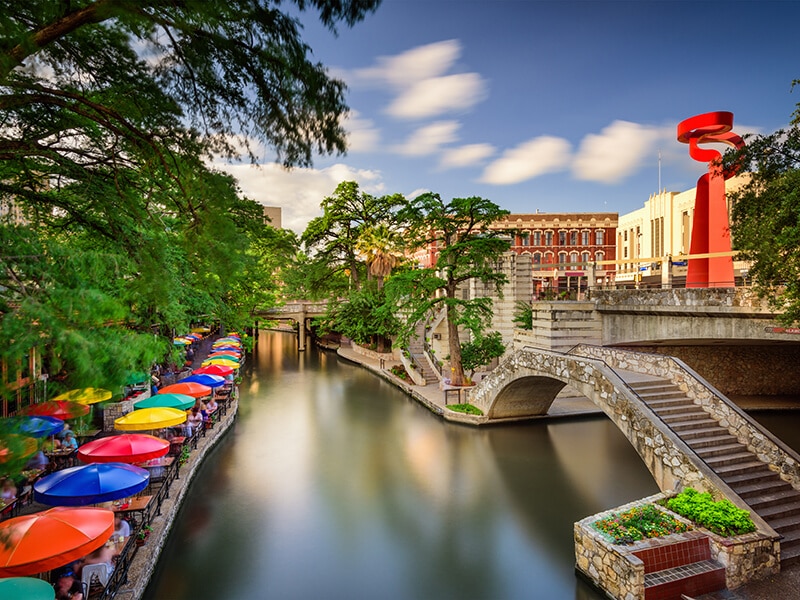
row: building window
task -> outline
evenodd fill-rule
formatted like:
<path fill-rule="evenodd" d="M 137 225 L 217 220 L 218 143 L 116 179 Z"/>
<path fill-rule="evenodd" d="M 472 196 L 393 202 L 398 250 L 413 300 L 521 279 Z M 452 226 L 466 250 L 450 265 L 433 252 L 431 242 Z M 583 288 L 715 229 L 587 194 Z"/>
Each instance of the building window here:
<path fill-rule="evenodd" d="M 551 231 L 547 231 L 545 235 L 545 239 L 546 239 L 545 245 L 549 247 L 553 245 L 553 232 Z"/>
<path fill-rule="evenodd" d="M 533 255 L 533 264 L 537 265 L 541 264 L 542 254 L 536 251 Z"/>
<path fill-rule="evenodd" d="M 521 236 L 522 247 L 523 246 L 529 246 L 530 238 L 528 231 Z"/>
<path fill-rule="evenodd" d="M 563 231 L 559 231 L 559 245 L 564 247 L 567 243 L 567 232 L 562 230 Z"/>
<path fill-rule="evenodd" d="M 605 259 L 605 255 L 603 251 L 596 251 L 595 254 L 595 260 L 596 262 L 600 262 L 604 260 Z"/>
<path fill-rule="evenodd" d="M 571 231 L 570 234 L 570 245 L 574 246 L 578 245 L 578 232 L 576 231 Z"/>
<path fill-rule="evenodd" d="M 567 261 L 567 253 L 565 252 L 560 252 L 558 255 L 558 262 L 562 265 L 564 265 Z"/>
<path fill-rule="evenodd" d="M 541 232 L 536 230 L 533 234 L 533 245 L 536 246 L 540 246 L 541 244 Z"/>
<path fill-rule="evenodd" d="M 570 263 L 574 264 L 578 263 L 578 253 L 576 252 L 571 252 L 570 255 Z"/>
<path fill-rule="evenodd" d="M 624 238 L 624 241 L 627 242 L 628 240 L 628 230 L 626 229 L 623 234 Z"/>
<path fill-rule="evenodd" d="M 595 239 L 596 237 L 595 244 L 598 245 L 604 245 L 604 230 L 597 230 L 595 233 Z"/>
<path fill-rule="evenodd" d="M 590 260 L 590 253 L 588 252 L 583 252 L 581 256 L 581 260 L 584 264 L 588 264 Z"/>
<path fill-rule="evenodd" d="M 585 231 L 581 232 L 581 239 L 582 237 L 581 245 L 586 246 L 590 245 L 590 232 L 588 231 Z"/>

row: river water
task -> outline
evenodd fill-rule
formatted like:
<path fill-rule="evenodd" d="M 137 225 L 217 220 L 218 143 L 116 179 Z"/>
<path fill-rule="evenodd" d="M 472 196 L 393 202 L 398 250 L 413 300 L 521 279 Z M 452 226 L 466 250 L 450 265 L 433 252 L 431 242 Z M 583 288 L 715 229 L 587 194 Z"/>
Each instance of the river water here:
<path fill-rule="evenodd" d="M 374 599 L 503 599 L 598 600 L 604 597 L 574 576 L 573 523 L 584 517 L 659 491 L 641 460 L 621 433 L 605 417 L 546 421 L 478 429 L 445 423 L 382 379 L 327 352 L 311 349 L 299 354 L 293 335 L 264 331 L 246 365 L 237 422 L 197 473 L 145 597 L 159 600 Z"/>

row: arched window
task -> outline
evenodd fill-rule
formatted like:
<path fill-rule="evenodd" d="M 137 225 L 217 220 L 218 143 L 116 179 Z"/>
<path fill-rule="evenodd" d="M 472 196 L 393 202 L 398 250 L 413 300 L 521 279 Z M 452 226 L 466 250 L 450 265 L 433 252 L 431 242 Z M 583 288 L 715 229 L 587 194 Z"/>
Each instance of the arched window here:
<path fill-rule="evenodd" d="M 600 229 L 598 229 L 595 233 L 595 244 L 598 245 L 603 245 L 604 243 L 604 230 Z"/>
<path fill-rule="evenodd" d="M 590 253 L 588 252 L 583 252 L 581 256 L 581 262 L 585 263 L 589 263 L 590 261 Z"/>
<path fill-rule="evenodd" d="M 595 261 L 598 262 L 605 260 L 605 253 L 602 251 L 596 251 L 595 254 Z"/>
<path fill-rule="evenodd" d="M 570 255 L 570 263 L 572 263 L 574 264 L 578 262 L 578 253 L 576 252 L 571 252 Z"/>
<path fill-rule="evenodd" d="M 558 257 L 558 262 L 562 264 L 562 265 L 567 262 L 567 253 L 565 252 L 559 252 Z"/>
<path fill-rule="evenodd" d="M 562 246 L 566 246 L 567 244 L 567 232 L 563 230 L 559 230 L 559 245 Z"/>
<path fill-rule="evenodd" d="M 533 259 L 533 264 L 537 265 L 541 264 L 542 256 L 540 252 L 535 252 L 532 257 Z"/>
<path fill-rule="evenodd" d="M 541 244 L 541 231 L 536 230 L 533 234 L 533 245 L 536 246 L 540 246 Z"/>
<path fill-rule="evenodd" d="M 571 231 L 570 234 L 570 245 L 574 246 L 578 245 L 578 231 Z"/>
<path fill-rule="evenodd" d="M 548 246 L 552 246 L 553 244 L 553 232 L 548 230 L 545 234 L 545 245 Z"/>
<path fill-rule="evenodd" d="M 589 230 L 585 230 L 581 232 L 581 245 L 586 246 L 590 245 L 589 239 L 590 241 L 590 232 Z"/>

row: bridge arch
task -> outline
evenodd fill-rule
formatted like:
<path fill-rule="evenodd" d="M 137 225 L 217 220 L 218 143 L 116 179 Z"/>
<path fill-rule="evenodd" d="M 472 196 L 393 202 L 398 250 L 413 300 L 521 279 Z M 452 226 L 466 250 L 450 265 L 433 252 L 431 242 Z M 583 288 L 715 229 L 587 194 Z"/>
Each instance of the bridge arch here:
<path fill-rule="evenodd" d="M 533 348 L 522 348 L 514 352 L 475 387 L 470 394 L 470 403 L 482 409 L 489 423 L 546 414 L 557 394 L 568 385 L 595 403 L 628 439 L 640 456 L 662 492 L 686 485 L 705 490 L 720 489 L 715 475 L 697 463 L 690 448 L 663 423 L 626 383 L 620 373 L 625 374 L 623 369 L 614 370 L 601 360 L 585 356 L 566 354 Z"/>

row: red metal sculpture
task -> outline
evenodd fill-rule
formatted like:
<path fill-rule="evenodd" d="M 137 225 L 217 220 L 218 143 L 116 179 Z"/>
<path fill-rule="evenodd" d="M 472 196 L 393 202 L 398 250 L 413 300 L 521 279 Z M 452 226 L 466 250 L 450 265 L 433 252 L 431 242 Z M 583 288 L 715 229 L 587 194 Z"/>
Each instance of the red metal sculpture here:
<path fill-rule="evenodd" d="M 744 144 L 743 138 L 731 131 L 733 126 L 733 113 L 721 111 L 697 115 L 681 122 L 677 128 L 677 141 L 689 144 L 689 153 L 693 159 L 709 163 L 707 173 L 698 179 L 690 246 L 690 254 L 711 255 L 700 258 L 691 258 L 688 263 L 686 288 L 721 287 L 734 287 L 733 261 L 730 255 L 731 243 L 725 192 L 725 180 L 733 176 L 734 172 L 725 172 L 719 160 L 721 154 L 717 149 L 701 149 L 698 144 L 709 143 L 724 143 L 735 148 L 741 148 Z M 728 256 L 718 256 L 727 252 Z"/>

